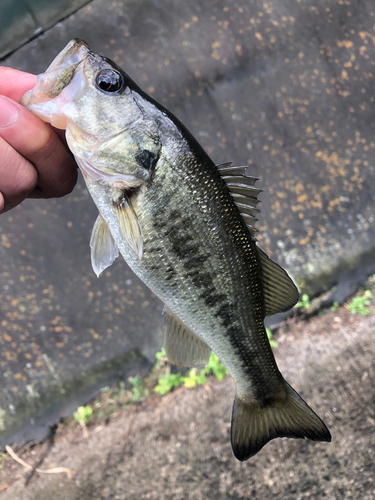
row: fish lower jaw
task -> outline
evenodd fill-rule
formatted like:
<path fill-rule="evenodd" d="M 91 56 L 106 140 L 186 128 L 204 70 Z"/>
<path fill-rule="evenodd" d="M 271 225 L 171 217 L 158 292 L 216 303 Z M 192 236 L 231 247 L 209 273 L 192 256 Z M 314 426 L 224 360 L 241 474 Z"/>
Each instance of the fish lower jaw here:
<path fill-rule="evenodd" d="M 26 93 L 21 100 L 21 104 L 31 111 L 35 115 L 45 122 L 50 123 L 54 127 L 63 130 L 65 130 L 67 126 L 67 122 L 66 118 L 60 111 L 56 103 L 51 100 L 39 101 L 35 99 L 32 93 L 34 91 L 28 91 L 32 94 Z"/>

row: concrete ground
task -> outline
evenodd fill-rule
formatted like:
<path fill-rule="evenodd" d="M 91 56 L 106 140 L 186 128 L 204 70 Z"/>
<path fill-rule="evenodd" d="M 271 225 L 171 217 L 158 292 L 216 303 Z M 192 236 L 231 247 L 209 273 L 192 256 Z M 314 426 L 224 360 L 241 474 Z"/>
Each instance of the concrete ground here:
<path fill-rule="evenodd" d="M 155 395 L 143 400 L 141 404 L 116 413 L 106 421 L 99 421 L 89 428 L 89 435 L 86 439 L 79 424 L 60 428 L 52 448 L 47 452 L 47 443 L 21 453 L 22 459 L 34 466 L 44 454 L 45 458 L 38 466 L 42 471 L 56 466 L 71 469 L 72 478 L 68 480 L 66 473 L 52 474 L 36 474 L 30 479 L 28 471 L 11 459 L 2 462 L 3 468 L 0 483 L 8 486 L 0 496 L 0 500 L 135 500 L 140 499 L 167 500 L 241 500 L 323 500 L 373 500 L 375 496 L 375 466 L 373 458 L 375 451 L 375 345 L 373 341 L 375 330 L 375 306 L 367 319 L 351 315 L 346 308 L 317 317 L 306 323 L 291 324 L 280 332 L 279 345 L 275 352 L 281 371 L 286 378 L 325 421 L 332 434 L 332 443 L 316 443 L 303 440 L 280 439 L 270 442 L 254 457 L 243 463 L 236 461 L 231 453 L 229 433 L 234 386 L 229 376 L 220 382 L 211 378 L 206 385 L 195 389 L 180 389 L 161 398 Z M 101 399 L 102 408 L 107 400 Z"/>

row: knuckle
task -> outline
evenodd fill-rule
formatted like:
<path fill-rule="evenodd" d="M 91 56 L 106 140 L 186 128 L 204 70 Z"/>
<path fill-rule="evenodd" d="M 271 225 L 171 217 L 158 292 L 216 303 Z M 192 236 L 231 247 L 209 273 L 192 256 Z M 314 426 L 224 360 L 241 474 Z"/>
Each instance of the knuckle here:
<path fill-rule="evenodd" d="M 38 143 L 34 145 L 34 149 L 31 159 L 36 166 L 38 170 L 43 170 L 44 174 L 41 178 L 46 179 L 45 175 L 47 171 L 51 172 L 46 176 L 49 178 L 48 183 L 44 183 L 43 190 L 46 198 L 57 198 L 62 197 L 70 193 L 73 189 L 77 180 L 77 173 L 75 163 L 71 155 L 51 128 L 47 127 L 38 138 Z"/>
<path fill-rule="evenodd" d="M 77 175 L 76 172 L 74 176 L 74 174 L 70 176 L 63 182 L 60 185 L 56 186 L 54 191 L 53 196 L 59 198 L 71 193 L 73 190 L 76 184 L 77 180 Z"/>
<path fill-rule="evenodd" d="M 40 129 L 38 135 L 37 140 L 34 144 L 33 148 L 32 157 L 33 161 L 37 163 L 49 163 L 53 158 L 54 154 L 56 150 L 55 143 L 52 130 L 48 127 L 44 127 Z"/>
<path fill-rule="evenodd" d="M 38 175 L 36 170 L 30 164 L 29 168 L 23 168 L 20 166 L 18 170 L 17 183 L 17 191 L 22 195 L 26 197 L 35 187 L 38 181 Z"/>
<path fill-rule="evenodd" d="M 5 206 L 5 202 L 3 194 L 0 191 L 0 215 L 3 211 Z"/>
<path fill-rule="evenodd" d="M 0 143 L 0 147 L 2 163 L 3 168 L 1 174 L 1 186 L 6 189 L 6 191 L 16 192 L 21 196 L 27 196 L 28 193 L 33 190 L 37 183 L 38 179 L 38 173 L 30 162 L 18 153 L 5 142 Z"/>

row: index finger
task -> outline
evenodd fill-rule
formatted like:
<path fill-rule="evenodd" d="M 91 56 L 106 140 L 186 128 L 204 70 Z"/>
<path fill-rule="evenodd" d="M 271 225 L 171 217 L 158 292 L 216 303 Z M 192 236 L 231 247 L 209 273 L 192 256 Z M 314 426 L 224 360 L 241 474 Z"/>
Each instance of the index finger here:
<path fill-rule="evenodd" d="M 29 90 L 35 86 L 36 82 L 36 76 L 32 74 L 6 67 L 0 65 L 0 95 L 3 95 L 15 101 L 20 102 L 21 99 L 25 92 Z"/>
<path fill-rule="evenodd" d="M 6 126 L 0 129 L 0 136 L 16 151 L 34 165 L 38 173 L 37 187 L 41 190 L 35 193 L 47 197 L 60 197 L 72 191 L 77 179 L 77 168 L 72 156 L 59 139 L 51 127 L 22 106 L 4 97 L 0 97 L 0 113 L 7 113 L 13 117 Z"/>

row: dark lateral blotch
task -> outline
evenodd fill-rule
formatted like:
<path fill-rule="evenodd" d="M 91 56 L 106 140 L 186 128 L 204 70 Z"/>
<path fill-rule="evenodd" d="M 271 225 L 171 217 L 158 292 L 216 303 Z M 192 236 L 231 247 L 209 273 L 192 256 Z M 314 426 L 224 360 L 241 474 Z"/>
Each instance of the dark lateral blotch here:
<path fill-rule="evenodd" d="M 136 154 L 135 158 L 138 164 L 147 170 L 152 170 L 156 164 L 157 160 L 154 153 L 148 150 L 142 150 Z"/>

